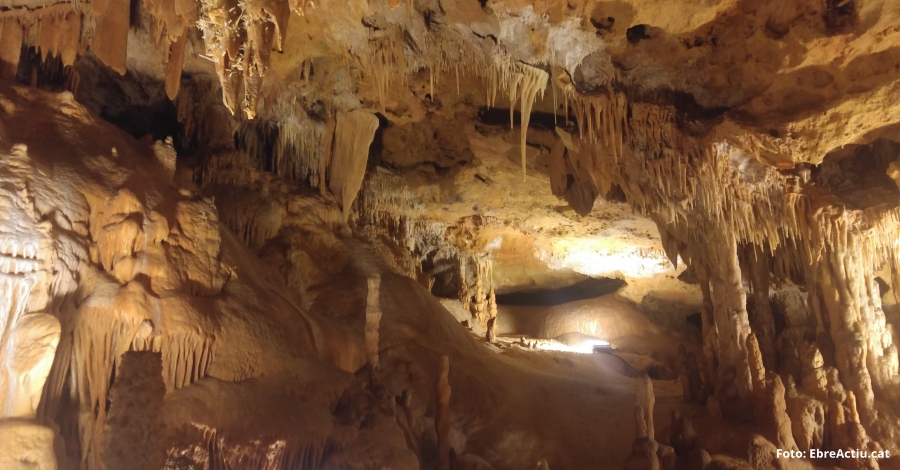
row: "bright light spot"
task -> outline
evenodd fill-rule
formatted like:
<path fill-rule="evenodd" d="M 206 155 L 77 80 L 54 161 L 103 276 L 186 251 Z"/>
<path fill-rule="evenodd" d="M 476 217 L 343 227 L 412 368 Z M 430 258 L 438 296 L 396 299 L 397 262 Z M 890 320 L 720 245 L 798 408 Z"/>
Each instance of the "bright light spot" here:
<path fill-rule="evenodd" d="M 487 251 L 491 251 L 495 250 L 500 249 L 502 245 L 503 239 L 501 236 L 499 236 L 485 246 L 485 250 Z"/>
<path fill-rule="evenodd" d="M 672 265 L 662 250 L 651 246 L 637 246 L 629 245 L 622 240 L 611 238 L 589 238 L 573 237 L 553 240 L 552 253 L 544 253 L 543 259 L 552 269 L 569 269 L 593 277 L 608 277 L 647 278 L 671 271 Z"/>
<path fill-rule="evenodd" d="M 553 351 L 557 351 L 586 354 L 591 354 L 595 352 L 595 346 L 598 346 L 602 348 L 607 348 L 611 345 L 607 341 L 592 339 L 594 340 L 587 340 L 574 345 L 567 345 L 557 341 L 542 342 L 542 341 L 537 344 L 538 349 Z"/>

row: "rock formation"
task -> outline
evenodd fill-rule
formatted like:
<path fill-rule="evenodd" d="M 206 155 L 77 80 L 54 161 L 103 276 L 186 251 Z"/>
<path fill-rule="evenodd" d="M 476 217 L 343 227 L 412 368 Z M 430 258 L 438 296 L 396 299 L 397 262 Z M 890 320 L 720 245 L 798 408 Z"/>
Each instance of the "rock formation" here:
<path fill-rule="evenodd" d="M 435 383 L 435 392 L 436 396 L 435 411 L 435 430 L 437 438 L 437 468 L 440 470 L 450 470 L 450 457 L 451 449 L 449 440 L 450 424 L 450 408 L 451 388 L 449 382 L 449 378 L 450 364 L 448 356 L 442 356 L 440 359 L 437 379 Z"/>
<path fill-rule="evenodd" d="M 900 202 L 900 3 L 886 0 L 719 1 L 455 0 L 226 0 L 64 1 L 6 0 L 0 11 L 0 468 L 92 469 L 113 468 L 556 468 L 888 468 L 887 451 L 899 454 Z M 816 459 L 778 457 L 778 451 L 868 450 L 872 455 Z M 671 427 L 654 421 L 654 411 L 672 415 Z"/>
<path fill-rule="evenodd" d="M 380 300 L 379 289 L 380 291 L 380 276 L 376 275 L 368 278 L 367 283 L 366 311 L 365 316 L 365 330 L 366 354 L 367 364 L 374 376 L 380 368 L 379 355 L 379 329 L 382 316 L 381 308 L 379 304 Z"/>

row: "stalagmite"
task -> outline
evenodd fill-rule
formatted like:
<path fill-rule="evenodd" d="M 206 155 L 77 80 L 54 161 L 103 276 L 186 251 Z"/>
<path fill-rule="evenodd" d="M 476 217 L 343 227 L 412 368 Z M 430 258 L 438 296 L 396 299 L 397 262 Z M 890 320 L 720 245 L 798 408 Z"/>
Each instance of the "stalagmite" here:
<path fill-rule="evenodd" d="M 466 270 L 464 258 L 460 258 L 459 263 L 459 284 L 458 297 L 464 310 L 468 311 L 470 308 L 471 295 L 469 291 L 466 274 Z"/>
<path fill-rule="evenodd" d="M 803 391 L 815 398 L 822 399 L 828 398 L 828 386 L 827 371 L 824 364 L 824 360 L 819 349 L 813 344 L 803 340 L 798 347 L 799 357 L 801 365 L 801 382 Z"/>
<path fill-rule="evenodd" d="M 496 323 L 497 317 L 490 317 L 487 322 L 486 335 L 486 339 L 488 343 L 493 344 L 497 343 L 497 327 Z"/>
<path fill-rule="evenodd" d="M 864 425 L 870 425 L 875 418 L 873 380 L 868 367 L 867 357 L 870 351 L 864 324 L 860 321 L 868 302 L 859 284 L 863 275 L 860 271 L 862 262 L 858 258 L 858 241 L 845 230 L 836 230 L 834 235 L 837 239 L 829 246 L 824 260 L 819 262 L 818 276 L 821 284 L 820 292 L 824 300 L 825 310 L 829 317 L 830 335 L 834 341 L 836 366 L 847 388 L 855 394 L 861 418 Z"/>
<path fill-rule="evenodd" d="M 475 301 L 473 306 L 474 310 L 474 315 L 480 324 L 486 324 L 487 319 L 486 315 L 487 305 L 487 301 L 484 289 L 485 268 L 483 262 L 476 259 L 475 262 L 476 266 L 475 279 Z"/>
<path fill-rule="evenodd" d="M 860 417 L 857 410 L 857 403 L 853 392 L 848 392 L 846 406 L 848 411 L 844 434 L 846 439 L 846 450 L 874 450 L 880 446 L 873 446 L 863 426 L 860 421 Z M 871 457 L 863 458 L 856 458 L 849 456 L 841 460 L 841 468 L 856 470 L 879 470 L 880 467 L 877 460 Z"/>
<path fill-rule="evenodd" d="M 638 404 L 645 414 L 646 428 L 647 436 L 651 439 L 655 440 L 655 429 L 653 419 L 653 413 L 655 402 L 655 396 L 653 390 L 653 384 L 651 379 L 645 374 L 642 379 L 638 379 L 638 385 L 637 400 Z"/>
<path fill-rule="evenodd" d="M 762 248 L 756 247 L 749 255 L 750 260 L 751 282 L 755 303 L 754 315 L 751 319 L 751 326 L 757 337 L 762 355 L 763 362 L 766 368 L 771 369 L 775 368 L 777 363 L 777 357 L 775 345 L 775 328 L 769 296 L 769 256 Z"/>
<path fill-rule="evenodd" d="M 338 112 L 336 120 L 333 157 L 329 169 L 329 177 L 328 186 L 331 191 L 339 200 L 342 210 L 344 221 L 348 221 L 352 205 L 362 184 L 365 173 L 369 149 L 379 123 L 377 116 L 360 111 Z"/>
<path fill-rule="evenodd" d="M 701 322 L 702 333 L 704 362 L 706 366 L 703 371 L 702 377 L 706 377 L 706 383 L 711 392 L 718 383 L 717 376 L 718 378 L 719 336 L 718 329 L 715 322 L 714 311 L 710 286 L 708 270 L 702 262 L 696 261 L 691 264 L 695 271 L 702 295 Z"/>
<path fill-rule="evenodd" d="M 438 470 L 450 470 L 450 449 L 449 435 L 450 427 L 450 408 L 451 388 L 449 382 L 449 376 L 450 364 L 448 356 L 441 356 L 440 359 L 437 379 L 435 385 L 436 402 L 435 421 L 435 429 L 437 437 L 438 464 L 437 466 Z"/>
<path fill-rule="evenodd" d="M 755 333 L 751 333 L 747 338 L 747 352 L 753 387 L 753 394 L 755 421 L 763 428 L 765 437 L 779 448 L 784 449 L 797 449 L 793 436 L 792 425 L 789 417 L 785 398 L 786 392 L 780 377 L 776 374 L 766 372 Z"/>
<path fill-rule="evenodd" d="M 632 447 L 632 451 L 626 463 L 625 470 L 660 470 L 661 466 L 656 452 L 657 448 L 646 426 L 649 420 L 645 417 L 644 409 L 639 405 L 636 405 L 634 413 L 635 419 L 635 438 Z"/>
<path fill-rule="evenodd" d="M 846 449 L 850 444 L 847 434 L 846 425 L 847 421 L 843 404 L 837 400 L 829 399 L 827 401 L 826 416 L 827 420 L 824 436 L 824 447 L 831 449 Z"/>
<path fill-rule="evenodd" d="M 788 376 L 785 386 L 786 390 L 787 413 L 790 419 L 794 440 L 799 450 L 806 452 L 813 448 L 823 448 L 824 443 L 825 419 L 825 409 L 822 402 L 805 396 L 800 396 L 797 391 L 792 377 Z"/>
<path fill-rule="evenodd" d="M 374 376 L 380 368 L 379 357 L 379 330 L 382 314 L 380 306 L 380 275 L 372 275 L 367 280 L 367 298 L 365 318 L 366 318 L 365 329 L 366 351 L 367 365 Z"/>
<path fill-rule="evenodd" d="M 489 318 L 496 318 L 498 311 L 497 303 L 495 290 L 494 287 L 492 279 L 488 300 L 488 310 Z"/>
<path fill-rule="evenodd" d="M 699 370 L 696 359 L 693 353 L 689 354 L 683 344 L 679 344 L 678 349 L 678 367 L 679 379 L 682 383 L 682 388 L 683 398 L 686 403 L 702 403 L 704 398 L 703 393 L 703 385 L 700 377 Z"/>
<path fill-rule="evenodd" d="M 750 332 L 750 328 L 746 309 L 746 296 L 743 286 L 738 258 L 735 238 L 730 232 L 724 231 L 713 235 L 717 239 L 710 245 L 713 262 L 709 263 L 717 268 L 712 274 L 713 286 L 712 297 L 715 307 L 715 323 L 718 329 L 720 350 L 718 378 L 719 382 L 718 399 L 724 415 L 735 417 L 746 414 L 745 408 L 752 393 L 752 385 L 746 350 L 746 339 Z"/>

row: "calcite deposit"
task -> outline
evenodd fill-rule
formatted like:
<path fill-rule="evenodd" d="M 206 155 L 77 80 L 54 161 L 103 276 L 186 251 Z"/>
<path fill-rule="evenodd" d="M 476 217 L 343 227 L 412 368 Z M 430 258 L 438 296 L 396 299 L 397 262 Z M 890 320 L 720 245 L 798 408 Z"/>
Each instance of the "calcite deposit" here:
<path fill-rule="evenodd" d="M 79 0 L 0 0 L 0 469 L 395 469 L 484 470 L 896 468 L 900 457 L 900 359 L 900 3 L 890 0 Z"/>

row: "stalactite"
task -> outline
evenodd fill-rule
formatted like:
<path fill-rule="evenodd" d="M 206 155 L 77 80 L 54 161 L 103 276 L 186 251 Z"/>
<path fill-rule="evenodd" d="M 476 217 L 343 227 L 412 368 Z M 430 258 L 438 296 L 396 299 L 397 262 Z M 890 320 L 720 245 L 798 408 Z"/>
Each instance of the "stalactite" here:
<path fill-rule="evenodd" d="M 314 188 L 321 183 L 320 173 L 326 137 L 322 134 L 327 131 L 324 126 L 311 119 L 291 113 L 274 120 L 256 120 L 244 123 L 238 130 L 239 141 L 257 161 L 257 166 L 264 169 L 267 165 L 265 160 L 270 159 L 271 170 L 274 174 L 287 180 L 299 183 L 307 183 Z"/>
<path fill-rule="evenodd" d="M 254 191 L 236 191 L 227 189 L 221 191 L 217 194 L 216 205 L 220 219 L 226 226 L 236 233 L 245 244 L 253 248 L 260 248 L 269 240 L 275 237 L 281 229 L 287 216 L 286 208 L 277 200 Z"/>
<path fill-rule="evenodd" d="M 174 42 L 170 46 L 168 58 L 166 65 L 166 81 L 165 81 L 167 97 L 173 101 L 176 97 L 180 88 L 180 84 L 181 76 L 184 60 L 185 47 L 187 42 L 187 30 L 185 29 L 181 36 Z"/>
<path fill-rule="evenodd" d="M 9 18 L 2 22 L 2 31 L 0 31 L 0 78 L 11 80 L 15 79 L 16 73 L 18 69 L 19 60 L 23 41 L 23 28 L 17 18 Z"/>
<path fill-rule="evenodd" d="M 270 51 L 274 48 L 281 50 L 284 43 L 289 15 L 292 10 L 304 14 L 306 1 L 276 2 L 261 0 L 240 1 L 236 0 L 227 0 L 223 3 L 201 1 L 197 24 L 204 36 L 207 56 L 213 59 L 222 86 L 223 102 L 233 114 L 240 106 L 249 120 L 256 116 L 263 80 L 268 70 Z"/>
<path fill-rule="evenodd" d="M 389 93 L 389 89 L 392 84 L 397 83 L 402 86 L 405 82 L 407 67 L 406 57 L 403 50 L 403 30 L 395 27 L 392 33 L 371 42 L 375 53 L 369 52 L 358 56 L 362 68 L 368 76 L 373 78 L 378 95 L 380 110 L 383 114 L 387 111 L 385 104 Z M 433 74 L 431 80 L 432 101 L 434 99 L 433 90 Z M 433 69 L 429 69 L 432 74 Z"/>
<path fill-rule="evenodd" d="M 326 183 L 327 169 L 331 161 L 333 153 L 333 144 L 337 118 L 329 113 L 327 122 L 326 131 L 322 143 L 321 156 L 319 162 L 318 174 L 319 178 L 318 186 L 320 195 L 324 196 L 327 187 Z"/>
<path fill-rule="evenodd" d="M 112 0 L 99 0 L 91 3 L 93 16 L 95 20 L 95 27 L 92 45 L 93 54 L 100 60 L 121 75 L 125 75 L 126 67 L 128 30 L 130 21 L 130 3 Z"/>
<path fill-rule="evenodd" d="M 144 289 L 140 282 L 132 282 L 123 288 L 110 285 L 102 286 L 80 306 L 75 319 L 74 338 L 68 368 L 70 374 L 69 385 L 82 410 L 87 413 L 82 430 L 82 456 L 99 466 L 100 452 L 103 444 L 107 414 L 106 404 L 111 380 L 120 366 L 122 354 L 128 351 L 142 350 L 162 353 L 162 374 L 168 391 L 181 388 L 205 376 L 215 356 L 215 346 L 212 338 L 199 332 L 173 328 L 160 328 L 160 321 L 152 311 L 160 305 Z"/>
<path fill-rule="evenodd" d="M 336 121 L 334 151 L 332 160 L 329 169 L 329 189 L 337 197 L 341 204 L 344 220 L 348 220 L 352 205 L 360 189 L 365 173 L 369 147 L 374 137 L 379 122 L 376 116 L 360 111 L 338 113 Z"/>

